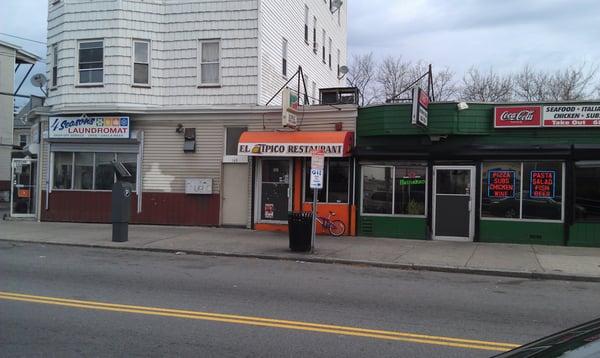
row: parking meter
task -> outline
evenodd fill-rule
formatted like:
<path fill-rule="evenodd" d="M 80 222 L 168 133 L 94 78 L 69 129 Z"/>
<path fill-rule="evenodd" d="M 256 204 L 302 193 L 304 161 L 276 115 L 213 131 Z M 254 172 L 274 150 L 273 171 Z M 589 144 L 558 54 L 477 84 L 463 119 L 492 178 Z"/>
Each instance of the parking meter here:
<path fill-rule="evenodd" d="M 112 238 L 112 242 L 124 242 L 128 241 L 128 225 L 130 218 L 130 207 L 132 191 L 131 184 L 123 180 L 131 177 L 132 175 L 122 163 L 114 159 L 112 162 L 118 180 L 112 185 L 111 206 Z"/>

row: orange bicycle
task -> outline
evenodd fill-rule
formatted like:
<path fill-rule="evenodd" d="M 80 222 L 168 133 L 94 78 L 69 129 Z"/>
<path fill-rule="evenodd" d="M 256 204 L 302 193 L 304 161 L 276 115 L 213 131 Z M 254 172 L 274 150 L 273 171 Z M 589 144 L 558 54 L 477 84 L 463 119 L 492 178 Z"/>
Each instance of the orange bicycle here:
<path fill-rule="evenodd" d="M 340 220 L 335 220 L 331 219 L 336 215 L 334 211 L 329 211 L 329 215 L 327 217 L 321 216 L 316 216 L 316 221 L 320 223 L 322 227 L 328 230 L 331 235 L 337 237 L 342 235 L 345 231 L 345 224 Z"/>

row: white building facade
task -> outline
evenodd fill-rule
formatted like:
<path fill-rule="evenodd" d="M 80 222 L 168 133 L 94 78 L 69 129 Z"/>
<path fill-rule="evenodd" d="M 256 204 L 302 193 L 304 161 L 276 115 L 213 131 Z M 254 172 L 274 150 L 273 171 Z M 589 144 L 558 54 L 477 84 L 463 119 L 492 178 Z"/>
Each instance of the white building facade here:
<path fill-rule="evenodd" d="M 133 174 L 132 222 L 150 224 L 255 226 L 260 198 L 256 194 L 263 185 L 255 176 L 262 159 L 237 155 L 239 137 L 246 131 L 278 132 L 281 128 L 281 94 L 275 95 L 289 79 L 292 90 L 299 86 L 295 72 L 302 67 L 310 104 L 317 104 L 318 89 L 344 86 L 338 68 L 346 63 L 346 6 L 327 0 L 286 1 L 266 0 L 207 1 L 201 0 L 50 0 L 48 11 L 48 65 L 49 93 L 47 114 L 40 112 L 42 125 L 39 219 L 56 221 L 106 222 L 110 217 L 110 187 L 115 178 L 109 163 L 112 158 L 123 162 Z M 327 106 L 306 106 L 300 131 L 354 131 L 357 109 L 355 105 Z M 282 212 L 301 207 L 303 159 L 288 158 L 290 172 L 286 176 L 289 207 L 277 207 Z M 118 137 L 89 135 L 89 126 L 121 126 L 129 135 Z M 71 126 L 87 126 L 87 135 L 70 134 L 61 136 L 59 122 Z"/>
<path fill-rule="evenodd" d="M 346 4 L 334 10 L 330 0 L 283 1 L 279 0 L 194 1 L 160 0 L 50 0 L 48 16 L 48 75 L 52 92 L 47 103 L 56 112 L 72 110 L 148 110 L 152 108 L 247 105 L 264 105 L 295 72 L 301 65 L 307 78 L 308 96 L 313 95 L 312 88 L 341 87 L 345 81 L 338 78 L 338 67 L 346 63 Z"/>

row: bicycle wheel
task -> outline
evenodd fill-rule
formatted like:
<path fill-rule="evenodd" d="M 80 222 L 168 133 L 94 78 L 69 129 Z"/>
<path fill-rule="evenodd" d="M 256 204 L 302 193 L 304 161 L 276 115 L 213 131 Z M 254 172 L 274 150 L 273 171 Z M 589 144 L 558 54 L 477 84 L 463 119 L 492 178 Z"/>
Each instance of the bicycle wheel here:
<path fill-rule="evenodd" d="M 345 231 L 345 224 L 340 220 L 335 220 L 331 221 L 328 229 L 329 229 L 330 234 L 337 237 L 342 235 Z"/>

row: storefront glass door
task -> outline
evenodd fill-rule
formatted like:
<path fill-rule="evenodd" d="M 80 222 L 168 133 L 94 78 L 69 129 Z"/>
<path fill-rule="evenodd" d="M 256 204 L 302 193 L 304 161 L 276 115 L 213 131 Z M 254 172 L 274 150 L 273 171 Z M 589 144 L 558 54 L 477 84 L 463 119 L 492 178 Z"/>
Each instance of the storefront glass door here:
<path fill-rule="evenodd" d="M 474 231 L 474 221 L 475 167 L 471 166 L 434 166 L 433 199 L 433 235 L 434 239 L 443 240 L 462 240 L 467 241 L 473 239 Z"/>
<path fill-rule="evenodd" d="M 291 164 L 291 160 L 287 159 L 261 159 L 260 163 L 259 184 L 260 196 L 258 212 L 261 221 L 287 221 L 287 216 L 290 209 L 291 201 L 291 187 L 290 182 Z"/>
<path fill-rule="evenodd" d="M 11 207 L 11 216 L 16 217 L 34 217 L 36 213 L 36 186 L 37 160 L 29 159 L 13 159 L 12 164 L 12 184 Z"/>

